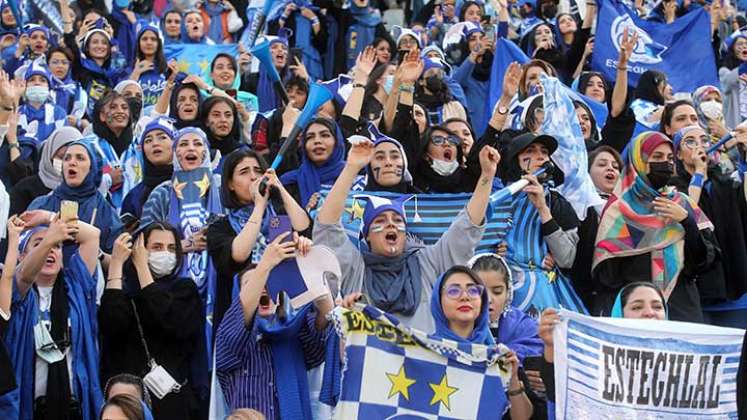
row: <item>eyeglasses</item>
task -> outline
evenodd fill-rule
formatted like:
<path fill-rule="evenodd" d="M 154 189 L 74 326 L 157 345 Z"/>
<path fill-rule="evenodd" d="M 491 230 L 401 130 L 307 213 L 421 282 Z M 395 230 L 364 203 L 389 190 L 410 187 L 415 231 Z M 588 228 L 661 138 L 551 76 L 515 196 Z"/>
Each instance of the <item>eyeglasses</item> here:
<path fill-rule="evenodd" d="M 689 149 L 694 149 L 699 146 L 706 148 L 710 145 L 710 140 L 707 135 L 703 135 L 698 138 L 692 138 L 694 137 L 687 138 L 682 141 L 683 145 Z"/>
<path fill-rule="evenodd" d="M 476 299 L 481 297 L 484 290 L 484 286 L 476 284 L 469 285 L 464 288 L 462 286 L 455 284 L 451 284 L 445 288 L 445 293 L 448 298 L 454 300 L 460 299 L 465 291 L 469 299 Z"/>
<path fill-rule="evenodd" d="M 63 65 L 69 65 L 70 63 L 70 61 L 68 60 L 60 59 L 56 59 L 54 60 L 50 60 L 49 64 L 54 66 Z"/>
<path fill-rule="evenodd" d="M 457 146 L 461 143 L 461 139 L 455 136 L 447 136 L 435 135 L 431 137 L 431 142 L 433 145 L 440 146 L 445 145 L 448 143 Z"/>

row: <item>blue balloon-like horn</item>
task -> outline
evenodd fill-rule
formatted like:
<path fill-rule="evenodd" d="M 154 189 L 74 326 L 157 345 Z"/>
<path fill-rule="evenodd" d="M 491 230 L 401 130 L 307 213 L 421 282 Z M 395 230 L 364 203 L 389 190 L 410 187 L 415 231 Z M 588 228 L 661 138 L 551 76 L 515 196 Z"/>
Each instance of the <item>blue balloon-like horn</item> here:
<path fill-rule="evenodd" d="M 272 163 L 271 168 L 275 170 L 279 167 L 283 160 L 285 155 L 288 150 L 295 150 L 295 145 L 299 136 L 315 116 L 319 108 L 325 103 L 333 98 L 333 94 L 326 88 L 320 84 L 316 83 L 312 83 L 310 87 L 306 103 L 302 111 L 296 121 L 290 133 L 279 150 Z M 263 178 L 259 186 L 259 193 L 264 196 L 267 189 L 267 179 Z"/>
<path fill-rule="evenodd" d="M 272 60 L 269 41 L 264 41 L 252 47 L 251 54 L 258 59 L 273 82 L 273 86 L 275 90 L 280 96 L 283 103 L 287 105 L 289 102 L 288 96 L 279 74 Z"/>

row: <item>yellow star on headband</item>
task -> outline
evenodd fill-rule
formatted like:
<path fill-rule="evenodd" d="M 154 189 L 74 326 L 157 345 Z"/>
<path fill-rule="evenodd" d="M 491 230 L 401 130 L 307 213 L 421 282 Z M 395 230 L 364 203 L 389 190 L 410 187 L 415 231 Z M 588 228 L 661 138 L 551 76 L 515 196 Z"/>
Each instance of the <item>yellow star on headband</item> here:
<path fill-rule="evenodd" d="M 354 199 L 351 206 L 345 210 L 351 215 L 351 221 L 358 219 L 363 220 L 363 216 L 365 208 L 366 207 L 362 206 L 358 200 Z"/>
<path fill-rule="evenodd" d="M 187 182 L 180 182 L 177 178 L 173 184 L 173 187 L 176 195 L 178 199 L 183 199 L 183 189 L 187 186 Z"/>
<path fill-rule="evenodd" d="M 396 375 L 391 373 L 385 373 L 391 383 L 391 389 L 390 387 L 388 398 L 390 398 L 400 393 L 405 399 L 409 400 L 409 387 L 417 381 L 407 377 L 405 371 L 403 364 Z"/>
<path fill-rule="evenodd" d="M 440 402 L 444 404 L 447 409 L 450 410 L 450 396 L 458 390 L 458 388 L 449 386 L 448 383 L 446 374 L 444 374 L 440 383 L 436 384 L 428 383 L 434 393 L 433 397 L 430 402 L 430 406 Z"/>
<path fill-rule="evenodd" d="M 196 181 L 194 184 L 199 188 L 200 192 L 200 197 L 204 197 L 208 190 L 210 186 L 210 181 L 206 174 L 203 174 L 203 178 L 199 181 Z"/>

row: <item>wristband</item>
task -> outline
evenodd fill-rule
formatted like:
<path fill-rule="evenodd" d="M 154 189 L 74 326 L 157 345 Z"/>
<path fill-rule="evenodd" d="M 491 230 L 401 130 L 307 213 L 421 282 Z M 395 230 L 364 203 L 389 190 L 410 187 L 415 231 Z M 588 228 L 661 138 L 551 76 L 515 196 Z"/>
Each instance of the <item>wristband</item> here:
<path fill-rule="evenodd" d="M 311 20 L 311 24 L 314 25 L 316 25 L 320 23 L 319 19 L 317 18 L 315 18 Z"/>
<path fill-rule="evenodd" d="M 516 396 L 521 394 L 525 391 L 523 386 L 516 390 L 509 390 L 507 393 L 509 397 L 511 397 Z"/>
<path fill-rule="evenodd" d="M 414 84 L 400 84 L 399 89 L 400 92 L 406 92 L 413 93 L 415 92 L 415 88 Z"/>
<path fill-rule="evenodd" d="M 19 149 L 20 147 L 18 142 L 12 142 L 8 141 L 8 147 L 11 149 L 16 148 L 14 149 Z"/>
<path fill-rule="evenodd" d="M 364 88 L 365 90 L 365 85 L 361 83 L 355 82 L 352 85 L 353 88 Z"/>
<path fill-rule="evenodd" d="M 702 188 L 704 183 L 704 175 L 699 173 L 695 173 L 692 177 L 689 185 L 693 187 Z"/>

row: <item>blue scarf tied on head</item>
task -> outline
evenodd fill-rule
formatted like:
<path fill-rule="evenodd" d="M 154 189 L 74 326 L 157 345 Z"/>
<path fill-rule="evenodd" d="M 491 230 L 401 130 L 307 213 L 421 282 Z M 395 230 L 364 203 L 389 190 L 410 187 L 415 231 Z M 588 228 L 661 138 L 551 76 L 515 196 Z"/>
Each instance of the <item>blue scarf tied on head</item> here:
<path fill-rule="evenodd" d="M 219 44 L 223 43 L 224 39 L 223 34 L 223 21 L 221 16 L 226 9 L 221 2 L 216 3 L 214 4 L 207 1 L 203 3 L 206 12 L 210 18 L 210 22 L 207 33 L 208 38 Z"/>
<path fill-rule="evenodd" d="M 474 329 L 469 337 L 465 339 L 452 331 L 449 327 L 449 322 L 444 313 L 442 308 L 441 293 L 445 279 L 443 273 L 434 285 L 431 301 L 431 313 L 435 322 L 435 335 L 439 337 L 455 341 L 458 343 L 473 344 L 494 345 L 495 341 L 489 327 L 489 299 L 487 294 L 487 290 L 484 289 L 481 297 L 481 308 L 480 313 L 475 321 Z"/>
<path fill-rule="evenodd" d="M 304 139 L 301 148 L 301 163 L 298 169 L 285 173 L 280 179 L 284 185 L 297 183 L 301 201 L 301 206 L 305 207 L 313 194 L 319 192 L 323 184 L 333 184 L 344 168 L 345 146 L 343 140 L 343 136 L 338 126 L 333 123 L 333 134 L 336 138 L 336 142 L 332 154 L 323 164 L 318 166 L 310 160 L 305 151 L 305 131 L 303 135 Z"/>
<path fill-rule="evenodd" d="M 278 403 L 280 414 L 279 418 L 309 420 L 313 419 L 309 394 L 307 374 L 303 349 L 297 338 L 300 330 L 307 321 L 308 314 L 313 304 L 308 304 L 296 312 L 291 312 L 285 320 L 280 320 L 276 315 L 269 319 L 255 316 L 258 330 L 261 335 L 259 339 L 269 343 L 272 349 L 273 368 L 275 373 Z"/>

